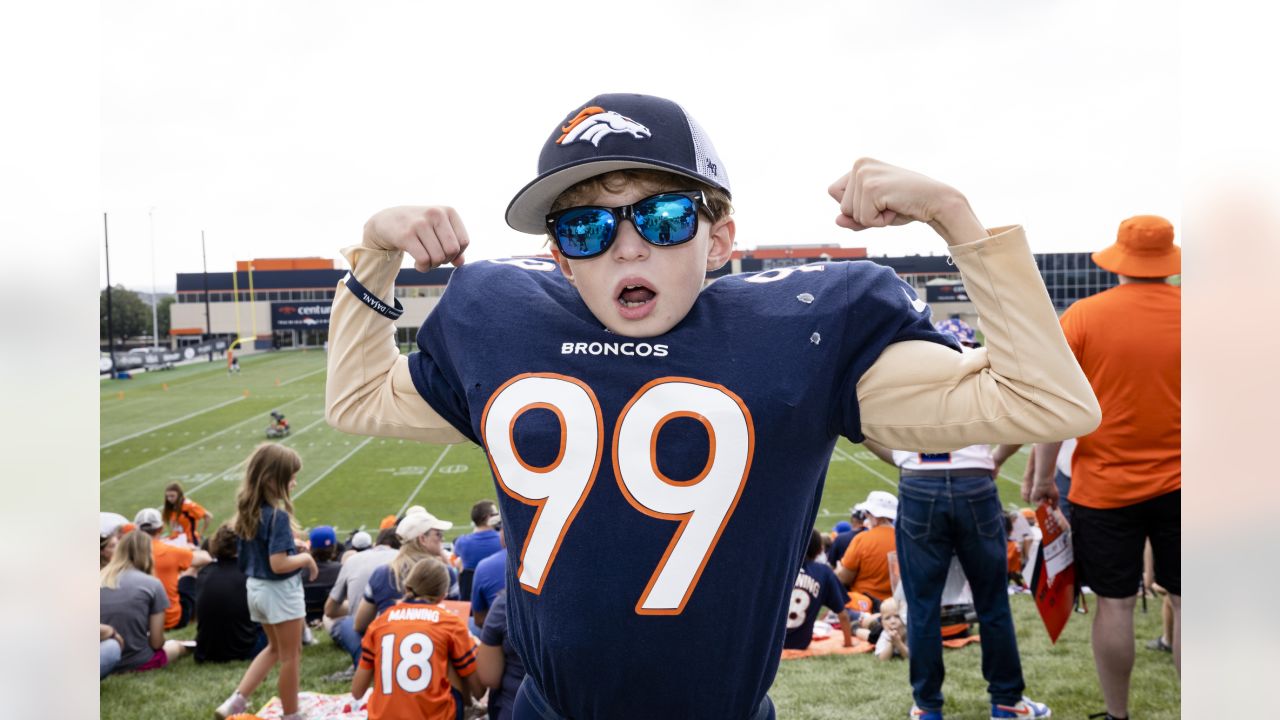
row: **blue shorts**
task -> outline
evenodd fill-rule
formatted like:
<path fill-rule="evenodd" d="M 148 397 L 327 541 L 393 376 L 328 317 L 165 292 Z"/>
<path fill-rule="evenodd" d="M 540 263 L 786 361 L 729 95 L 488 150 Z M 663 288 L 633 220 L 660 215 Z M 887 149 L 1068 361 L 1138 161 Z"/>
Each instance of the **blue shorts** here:
<path fill-rule="evenodd" d="M 248 606 L 251 621 L 267 625 L 273 625 L 292 620 L 304 618 L 306 614 L 302 580 L 300 573 L 281 580 L 269 580 L 251 577 L 246 582 Z"/>

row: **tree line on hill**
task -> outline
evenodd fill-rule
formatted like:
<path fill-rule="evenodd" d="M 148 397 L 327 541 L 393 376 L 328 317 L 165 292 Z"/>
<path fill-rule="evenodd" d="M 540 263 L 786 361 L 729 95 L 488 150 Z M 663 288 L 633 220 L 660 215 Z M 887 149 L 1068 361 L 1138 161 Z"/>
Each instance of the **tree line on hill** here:
<path fill-rule="evenodd" d="M 145 301 L 136 293 L 119 285 L 111 287 L 111 331 L 118 342 L 128 338 L 152 334 L 152 311 L 149 302 Z M 157 320 L 159 333 L 154 335 L 160 338 L 167 338 L 170 327 L 170 307 L 176 299 L 173 295 L 161 297 L 157 302 Z M 104 343 L 108 341 L 107 303 L 107 292 L 104 288 L 100 293 L 100 341 Z"/>

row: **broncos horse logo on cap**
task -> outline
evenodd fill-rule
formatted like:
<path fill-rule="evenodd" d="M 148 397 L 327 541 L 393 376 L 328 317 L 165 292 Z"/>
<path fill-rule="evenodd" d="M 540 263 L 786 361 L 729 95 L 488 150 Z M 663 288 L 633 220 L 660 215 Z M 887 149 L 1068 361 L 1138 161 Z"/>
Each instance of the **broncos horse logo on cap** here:
<path fill-rule="evenodd" d="M 563 134 L 557 139 L 556 144 L 566 145 L 578 141 L 588 141 L 598 148 L 601 137 L 616 133 L 629 133 L 637 139 L 651 137 L 649 129 L 633 120 L 616 112 L 606 110 L 595 105 L 581 110 L 566 126 L 561 128 Z"/>

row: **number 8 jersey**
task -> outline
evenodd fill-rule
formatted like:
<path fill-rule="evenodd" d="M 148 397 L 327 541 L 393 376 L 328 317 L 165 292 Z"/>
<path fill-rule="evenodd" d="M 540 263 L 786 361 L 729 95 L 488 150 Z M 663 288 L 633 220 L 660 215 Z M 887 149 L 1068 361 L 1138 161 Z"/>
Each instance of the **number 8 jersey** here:
<path fill-rule="evenodd" d="M 372 720 L 453 720 L 458 710 L 448 677 L 448 669 L 451 665 L 462 678 L 476 671 L 476 645 L 462 619 L 441 606 L 419 601 L 402 601 L 389 608 L 368 625 L 362 641 L 360 668 L 373 670 L 372 691 L 368 703 L 368 717 Z"/>
<path fill-rule="evenodd" d="M 816 264 L 719 279 L 702 291 L 689 314 L 667 334 L 649 338 L 620 337 L 603 328 L 551 261 L 520 259 L 472 262 L 455 270 L 445 293 L 418 333 L 420 350 L 408 359 L 414 385 L 433 409 L 488 453 L 507 535 L 510 634 L 531 679 L 556 711 L 573 718 L 746 717 L 760 704 L 776 673 L 796 569 L 808 542 L 833 446 L 840 435 L 861 441 L 856 382 L 890 342 L 925 339 L 959 349 L 931 326 L 928 309 L 890 269 L 866 262 Z"/>

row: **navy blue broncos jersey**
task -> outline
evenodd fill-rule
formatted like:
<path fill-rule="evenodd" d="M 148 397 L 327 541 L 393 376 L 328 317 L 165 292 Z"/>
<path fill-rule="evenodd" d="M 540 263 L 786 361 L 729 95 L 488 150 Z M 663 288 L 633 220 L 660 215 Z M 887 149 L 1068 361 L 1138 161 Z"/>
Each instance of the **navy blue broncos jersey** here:
<path fill-rule="evenodd" d="M 927 308 L 891 270 L 868 262 L 823 263 L 722 278 L 703 290 L 687 317 L 665 335 L 642 339 L 618 336 L 603 328 L 551 261 L 518 259 L 470 263 L 455 270 L 445 293 L 418 333 L 420 350 L 409 357 L 413 382 L 427 402 L 462 433 L 485 449 L 494 475 L 507 543 L 510 632 L 529 674 L 556 711 L 573 718 L 745 717 L 761 702 L 776 674 L 796 570 L 808 543 L 836 437 L 862 440 L 855 384 L 889 343 L 923 339 L 959 348 L 933 328 Z"/>
<path fill-rule="evenodd" d="M 794 583 L 786 623 L 786 631 L 783 647 L 787 649 L 805 650 L 812 640 L 814 626 L 820 611 L 824 608 L 843 614 L 848 598 L 847 592 L 831 567 L 815 559 L 802 566 Z"/>

